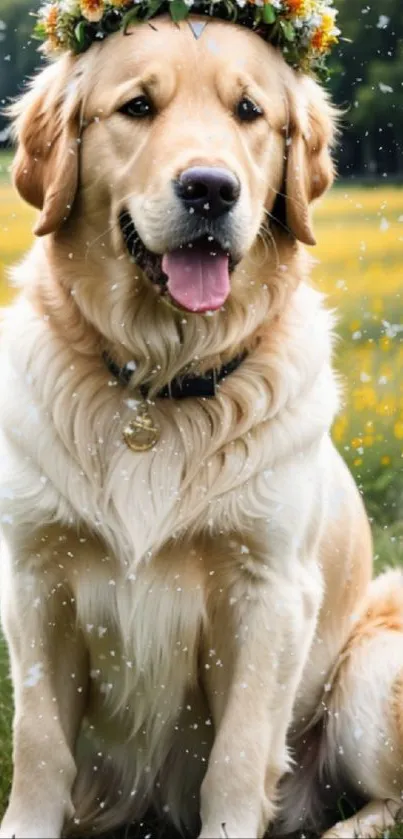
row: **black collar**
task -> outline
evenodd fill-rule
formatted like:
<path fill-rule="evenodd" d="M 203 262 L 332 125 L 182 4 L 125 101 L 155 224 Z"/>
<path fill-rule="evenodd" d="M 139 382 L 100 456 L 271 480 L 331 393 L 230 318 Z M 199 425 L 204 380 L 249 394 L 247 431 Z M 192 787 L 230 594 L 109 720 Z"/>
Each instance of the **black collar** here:
<path fill-rule="evenodd" d="M 194 375 L 190 373 L 175 377 L 172 381 L 157 392 L 156 397 L 161 398 L 181 399 L 195 397 L 213 398 L 216 394 L 217 384 L 237 369 L 247 356 L 247 351 L 242 351 L 229 362 L 218 369 L 211 369 L 202 375 Z M 123 385 L 128 385 L 133 374 L 133 366 L 130 362 L 122 367 L 115 362 L 108 353 L 104 351 L 103 359 L 110 373 Z M 146 399 L 150 389 L 150 385 L 144 384 L 139 387 L 142 396 Z"/>

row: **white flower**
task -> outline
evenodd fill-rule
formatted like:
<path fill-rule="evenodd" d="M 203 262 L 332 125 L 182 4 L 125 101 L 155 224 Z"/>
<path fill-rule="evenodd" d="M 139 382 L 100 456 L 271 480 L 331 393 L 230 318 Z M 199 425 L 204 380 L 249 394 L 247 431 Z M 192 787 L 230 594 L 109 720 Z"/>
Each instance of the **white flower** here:
<path fill-rule="evenodd" d="M 80 4 L 79 0 L 60 0 L 60 12 L 74 16 L 78 16 L 80 13 Z"/>

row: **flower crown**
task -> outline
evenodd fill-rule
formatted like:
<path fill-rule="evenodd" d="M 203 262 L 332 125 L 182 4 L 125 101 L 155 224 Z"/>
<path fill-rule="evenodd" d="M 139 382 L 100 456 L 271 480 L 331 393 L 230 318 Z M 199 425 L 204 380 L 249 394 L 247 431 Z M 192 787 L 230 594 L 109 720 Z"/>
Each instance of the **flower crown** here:
<path fill-rule="evenodd" d="M 126 31 L 129 25 L 143 22 L 167 12 L 175 23 L 185 19 L 192 13 L 219 18 L 244 25 L 255 31 L 267 41 L 279 47 L 290 66 L 306 71 L 313 70 L 322 75 L 326 70 L 325 60 L 333 45 L 337 43 L 340 30 L 335 26 L 336 10 L 332 8 L 332 0 L 54 0 L 44 4 L 39 11 L 34 35 L 45 42 L 44 50 L 49 53 L 68 51 L 77 54 L 85 51 L 95 41 L 104 39 L 108 35 L 119 30 Z M 193 33 L 198 37 L 196 28 Z"/>

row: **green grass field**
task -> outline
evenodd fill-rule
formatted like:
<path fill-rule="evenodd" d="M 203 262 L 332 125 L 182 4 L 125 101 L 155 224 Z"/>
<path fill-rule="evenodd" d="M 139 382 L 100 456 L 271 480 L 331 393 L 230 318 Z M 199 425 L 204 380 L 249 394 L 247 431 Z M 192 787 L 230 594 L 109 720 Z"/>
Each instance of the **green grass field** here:
<path fill-rule="evenodd" d="M 334 439 L 352 471 L 363 493 L 373 525 L 375 544 L 376 569 L 403 561 L 403 327 L 403 189 L 382 185 L 365 189 L 340 184 L 321 203 L 316 210 L 317 258 L 314 281 L 329 297 L 329 304 L 339 309 L 339 339 L 335 363 L 345 379 L 344 406 L 333 428 Z M 35 213 L 20 202 L 9 185 L 10 155 L 0 157 L 0 304 L 5 304 L 14 294 L 6 282 L 7 266 L 18 259 L 32 241 L 31 229 Z M 0 815 L 5 805 L 10 777 L 11 693 L 5 652 L 0 643 Z M 403 836 L 403 827 L 388 835 Z"/>

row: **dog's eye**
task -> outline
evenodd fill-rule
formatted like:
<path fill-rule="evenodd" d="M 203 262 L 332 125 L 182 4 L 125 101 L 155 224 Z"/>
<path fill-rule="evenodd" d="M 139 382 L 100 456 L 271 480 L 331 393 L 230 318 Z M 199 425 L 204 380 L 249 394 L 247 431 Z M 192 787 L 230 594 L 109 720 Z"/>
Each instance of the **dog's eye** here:
<path fill-rule="evenodd" d="M 250 99 L 248 97 L 244 96 L 237 104 L 235 111 L 236 117 L 241 121 L 246 121 L 250 122 L 255 120 L 262 116 L 263 112 L 261 108 L 257 105 Z"/>
<path fill-rule="evenodd" d="M 145 118 L 153 116 L 154 112 L 153 106 L 149 98 L 145 95 L 139 95 L 123 105 L 119 110 L 119 112 L 132 118 Z"/>

